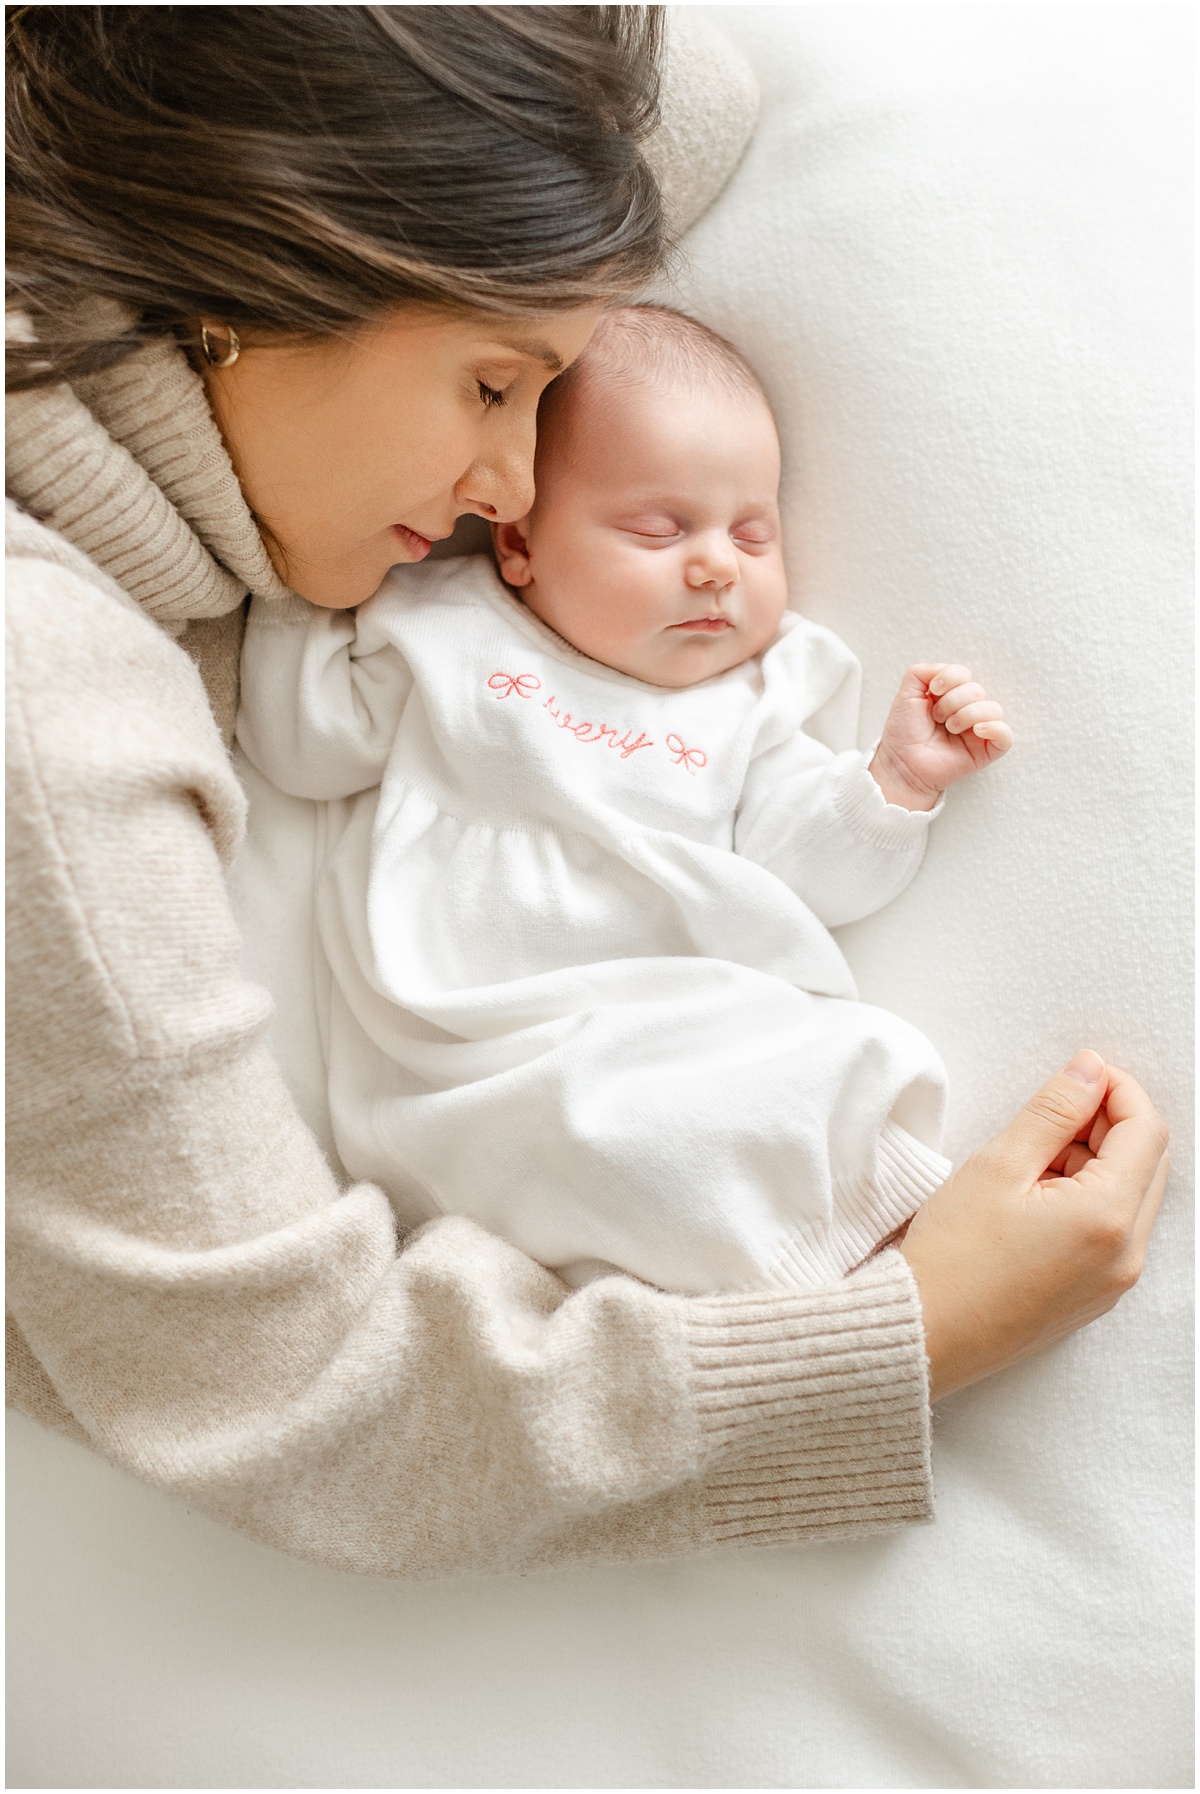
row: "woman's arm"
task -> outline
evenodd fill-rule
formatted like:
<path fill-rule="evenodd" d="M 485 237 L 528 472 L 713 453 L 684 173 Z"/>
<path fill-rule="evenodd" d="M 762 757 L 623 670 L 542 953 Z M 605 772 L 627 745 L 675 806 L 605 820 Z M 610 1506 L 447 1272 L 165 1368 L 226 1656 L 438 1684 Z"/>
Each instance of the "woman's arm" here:
<path fill-rule="evenodd" d="M 380 783 L 413 682 L 403 655 L 371 623 L 371 606 L 364 606 L 361 620 L 351 611 L 321 609 L 295 597 L 275 602 L 255 597 L 250 606 L 242 652 L 237 738 L 248 758 L 276 787 L 295 797 L 326 800 L 349 797 Z"/>
<path fill-rule="evenodd" d="M 276 1546 L 352 1570 L 411 1575 L 677 1553 L 729 1541 L 783 1542 L 877 1530 L 930 1514 L 926 1372 L 915 1284 L 896 1252 L 828 1291 L 688 1301 L 615 1276 L 578 1292 L 467 1221 L 444 1219 L 401 1241 L 381 1192 L 362 1184 L 342 1194 L 296 1113 L 263 1042 L 266 994 L 244 982 L 221 873 L 238 840 L 242 804 L 190 661 L 150 622 L 106 591 L 61 568 L 24 560 L 10 577 L 9 1301 L 15 1323 L 15 1395 L 136 1473 Z"/>

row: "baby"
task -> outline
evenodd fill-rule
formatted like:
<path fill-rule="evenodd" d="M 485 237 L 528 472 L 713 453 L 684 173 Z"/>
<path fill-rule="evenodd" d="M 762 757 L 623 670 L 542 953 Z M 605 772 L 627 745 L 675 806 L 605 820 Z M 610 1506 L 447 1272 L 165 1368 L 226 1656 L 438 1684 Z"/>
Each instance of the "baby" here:
<path fill-rule="evenodd" d="M 944 789 L 1012 744 L 1000 710 L 957 664 L 909 668 L 870 762 L 855 749 L 859 667 L 834 634 L 787 611 L 778 509 L 779 447 L 771 411 L 751 370 L 729 343 L 677 313 L 640 306 L 606 314 L 585 354 L 546 393 L 539 420 L 535 507 L 523 522 L 493 526 L 497 568 L 485 555 L 395 569 L 358 613 L 254 601 L 246 634 L 239 740 L 250 760 L 284 792 L 323 801 L 316 926 L 323 969 L 323 1036 L 334 1135 L 346 1170 L 384 1186 L 406 1226 L 443 1212 L 466 1213 L 577 1284 L 614 1267 L 686 1294 L 826 1281 L 843 1275 L 906 1221 L 950 1169 L 939 1151 L 946 1080 L 933 1047 L 906 1022 L 862 1003 L 829 929 L 873 912 L 911 881 Z"/>

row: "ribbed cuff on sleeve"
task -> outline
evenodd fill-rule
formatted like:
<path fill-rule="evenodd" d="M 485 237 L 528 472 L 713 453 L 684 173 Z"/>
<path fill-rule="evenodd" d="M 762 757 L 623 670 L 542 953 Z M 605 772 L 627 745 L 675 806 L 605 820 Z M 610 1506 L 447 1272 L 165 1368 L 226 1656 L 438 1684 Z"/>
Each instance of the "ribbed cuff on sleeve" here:
<path fill-rule="evenodd" d="M 890 1249 L 838 1284 L 789 1297 L 771 1293 L 690 1299 L 686 1322 L 696 1397 L 711 1456 L 704 1480 L 708 1524 L 713 1543 L 768 1544 L 856 1535 L 933 1518 L 927 1367 L 917 1287 L 902 1254 Z"/>
<path fill-rule="evenodd" d="M 834 796 L 835 808 L 840 818 L 873 845 L 888 848 L 911 848 L 915 845 L 923 847 L 930 823 L 941 814 L 945 804 L 944 794 L 940 795 L 934 807 L 926 811 L 911 811 L 888 802 L 868 768 L 868 757 L 864 756 L 860 764 L 851 764 L 838 781 Z"/>

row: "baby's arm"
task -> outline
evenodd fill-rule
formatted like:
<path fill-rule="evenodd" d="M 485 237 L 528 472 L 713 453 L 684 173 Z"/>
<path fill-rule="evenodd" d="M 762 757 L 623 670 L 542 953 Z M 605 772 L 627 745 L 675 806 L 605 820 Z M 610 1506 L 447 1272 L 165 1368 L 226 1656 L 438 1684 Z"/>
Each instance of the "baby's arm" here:
<path fill-rule="evenodd" d="M 350 796 L 380 783 L 412 685 L 412 675 L 403 656 L 376 625 L 371 605 L 358 613 L 320 609 L 297 599 L 271 602 L 255 598 L 250 609 L 243 652 L 237 738 L 250 761 L 280 789 L 293 796 L 325 800 Z"/>
<path fill-rule="evenodd" d="M 951 784 L 1005 754 L 1014 740 L 1000 708 L 960 665 L 939 663 L 908 668 L 868 768 L 862 755 L 851 752 L 835 755 L 802 731 L 752 762 L 736 824 L 735 848 L 779 875 L 828 927 L 869 915 L 899 894 L 915 874 L 923 856 L 929 823 L 941 807 L 941 793 Z"/>
<path fill-rule="evenodd" d="M 903 891 L 920 866 L 933 811 L 912 810 L 889 804 L 858 751 L 836 754 L 800 731 L 790 740 L 752 762 L 735 825 L 735 849 L 781 878 L 827 927 L 836 927 L 872 913 Z"/>

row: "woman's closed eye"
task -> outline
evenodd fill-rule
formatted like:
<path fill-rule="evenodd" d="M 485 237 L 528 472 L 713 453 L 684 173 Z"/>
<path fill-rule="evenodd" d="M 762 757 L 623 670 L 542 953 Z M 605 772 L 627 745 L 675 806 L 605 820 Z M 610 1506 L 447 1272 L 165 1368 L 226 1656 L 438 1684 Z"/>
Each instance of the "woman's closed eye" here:
<path fill-rule="evenodd" d="M 501 406 L 505 403 L 506 396 L 504 391 L 492 386 L 481 379 L 477 381 L 479 397 L 486 408 Z"/>

